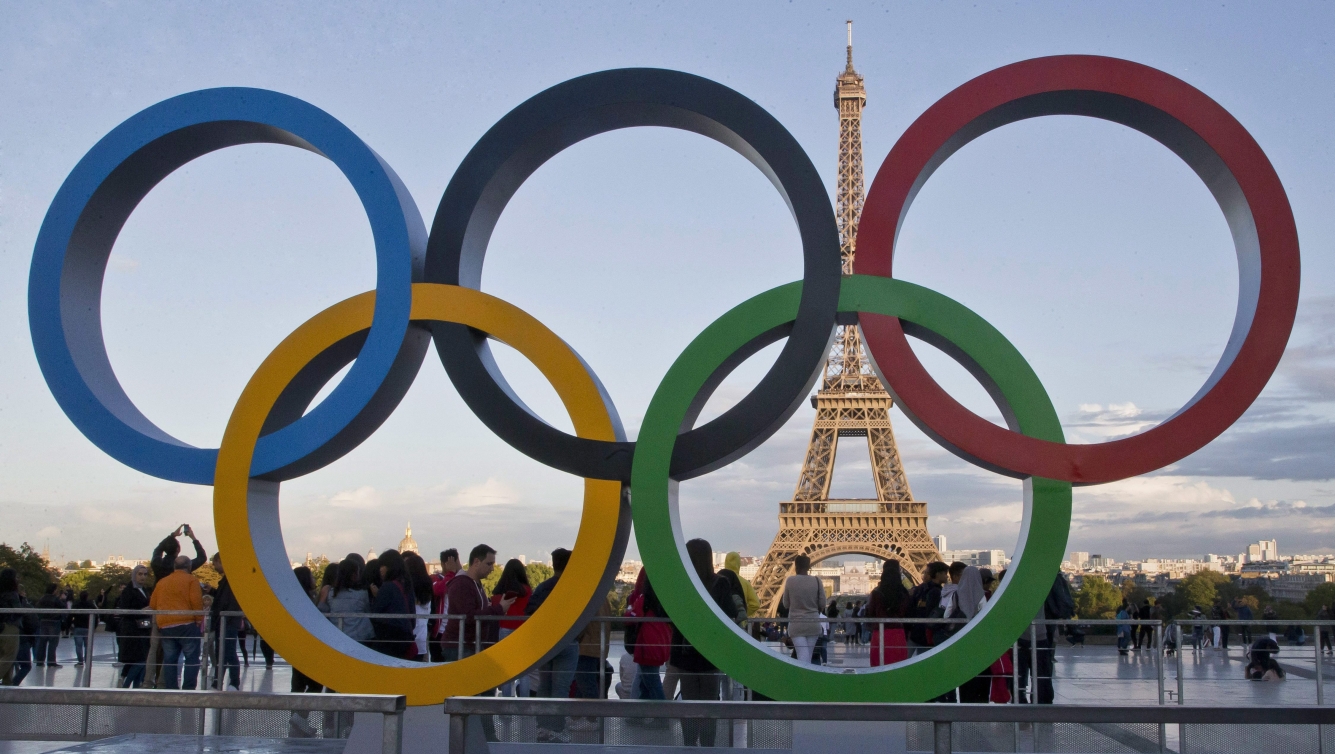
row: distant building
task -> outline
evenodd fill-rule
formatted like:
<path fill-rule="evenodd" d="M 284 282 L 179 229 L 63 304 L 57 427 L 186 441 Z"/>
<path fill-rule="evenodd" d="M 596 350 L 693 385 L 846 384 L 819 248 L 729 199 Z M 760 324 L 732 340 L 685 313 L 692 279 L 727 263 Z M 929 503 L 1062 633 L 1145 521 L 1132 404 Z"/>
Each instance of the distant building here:
<path fill-rule="evenodd" d="M 932 540 L 939 554 L 940 553 L 946 551 L 948 549 L 947 544 L 947 539 L 945 535 L 932 536 Z"/>
<path fill-rule="evenodd" d="M 948 563 L 956 561 L 962 562 L 968 565 L 981 568 L 988 568 L 994 571 L 1004 568 L 1009 564 L 1010 559 L 1006 557 L 1005 551 L 998 549 L 989 549 L 987 550 L 949 550 L 939 551 L 944 561 Z"/>
<path fill-rule="evenodd" d="M 412 536 L 410 523 L 409 522 L 405 530 L 405 535 L 398 545 L 399 552 L 409 552 L 418 553 L 418 545 Z"/>
<path fill-rule="evenodd" d="M 1262 540 L 1247 547 L 1246 559 L 1247 563 L 1273 561 L 1279 560 L 1277 541 L 1273 540 Z"/>
<path fill-rule="evenodd" d="M 1081 571 L 1088 566 L 1090 558 L 1090 552 L 1070 551 L 1070 561 L 1073 567 Z"/>
<path fill-rule="evenodd" d="M 1298 602 L 1303 600 L 1307 597 L 1308 593 L 1318 586 L 1335 581 L 1335 575 L 1328 573 L 1307 573 L 1305 574 L 1283 574 L 1270 578 L 1265 578 L 1263 585 L 1266 592 L 1276 600 Z"/>
<path fill-rule="evenodd" d="M 625 560 L 621 565 L 615 580 L 622 583 L 633 584 L 635 583 L 643 566 L 641 561 L 635 560 Z"/>

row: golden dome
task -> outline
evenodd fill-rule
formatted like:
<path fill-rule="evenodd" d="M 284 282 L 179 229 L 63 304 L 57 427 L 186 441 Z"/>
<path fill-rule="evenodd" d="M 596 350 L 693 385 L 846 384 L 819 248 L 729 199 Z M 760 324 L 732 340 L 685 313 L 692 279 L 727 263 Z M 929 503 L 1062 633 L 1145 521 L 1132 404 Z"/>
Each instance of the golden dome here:
<path fill-rule="evenodd" d="M 405 535 L 398 545 L 399 552 L 409 552 L 418 553 L 418 546 L 411 534 L 411 524 L 409 523 L 405 530 Z"/>

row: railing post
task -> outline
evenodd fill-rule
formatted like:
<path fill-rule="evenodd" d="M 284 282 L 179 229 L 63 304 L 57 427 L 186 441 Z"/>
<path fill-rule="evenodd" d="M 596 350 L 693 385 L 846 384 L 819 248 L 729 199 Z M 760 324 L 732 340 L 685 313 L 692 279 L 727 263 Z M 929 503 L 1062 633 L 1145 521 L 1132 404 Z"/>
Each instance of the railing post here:
<path fill-rule="evenodd" d="M 1323 674 L 1322 665 L 1321 626 L 1314 624 L 1314 633 L 1316 640 L 1314 644 L 1316 692 L 1317 706 L 1324 705 Z"/>
<path fill-rule="evenodd" d="M 1156 623 L 1154 627 L 1153 641 L 1155 650 L 1158 691 L 1158 704 L 1163 707 L 1166 701 L 1165 684 L 1165 673 L 1163 651 L 1163 623 Z M 1158 727 L 1159 748 L 1160 754 L 1167 752 L 1166 725 L 1161 723 Z"/>
<path fill-rule="evenodd" d="M 446 713 L 448 717 L 449 737 L 448 747 L 449 749 L 449 754 L 465 754 L 466 748 L 465 741 L 467 717 L 463 715 Z"/>
<path fill-rule="evenodd" d="M 457 654 L 456 661 L 464 659 L 464 649 L 465 645 L 464 641 L 465 631 L 465 626 L 464 617 L 461 616 L 458 620 L 459 624 L 457 645 Z"/>
<path fill-rule="evenodd" d="M 951 754 L 953 750 L 951 737 L 952 737 L 951 723 L 948 721 L 936 721 L 933 726 L 934 730 L 934 746 L 933 750 L 934 754 Z"/>
<path fill-rule="evenodd" d="M 474 619 L 475 625 L 475 644 L 474 649 L 476 654 L 481 652 L 481 617 L 476 615 Z"/>
<path fill-rule="evenodd" d="M 1031 704 L 1038 704 L 1039 667 L 1038 660 L 1037 627 L 1035 622 L 1030 623 L 1030 634 L 1031 646 L 1030 650 L 1031 658 L 1031 677 L 1030 690 Z"/>
<path fill-rule="evenodd" d="M 92 645 L 97 633 L 97 611 L 93 610 L 88 616 L 88 641 L 84 643 L 84 658 L 88 661 L 84 666 L 84 689 L 91 689 L 92 685 Z"/>
<path fill-rule="evenodd" d="M 1184 648 L 1183 631 L 1181 623 L 1176 623 L 1177 646 L 1176 655 L 1178 706 L 1184 705 L 1184 669 L 1183 658 Z M 1178 723 L 1179 739 L 1179 754 L 1187 754 L 1187 747 L 1186 724 Z"/>
<path fill-rule="evenodd" d="M 384 713 L 382 717 L 382 754 L 401 754 L 402 748 L 403 709 L 392 713 Z M 454 736 L 451 734 L 451 749 L 454 749 Z"/>

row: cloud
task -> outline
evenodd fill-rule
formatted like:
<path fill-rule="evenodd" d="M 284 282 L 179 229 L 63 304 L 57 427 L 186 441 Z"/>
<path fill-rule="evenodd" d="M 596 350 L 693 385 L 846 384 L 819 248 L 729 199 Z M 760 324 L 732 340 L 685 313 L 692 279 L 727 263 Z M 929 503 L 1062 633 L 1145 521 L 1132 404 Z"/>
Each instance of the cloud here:
<path fill-rule="evenodd" d="M 485 482 L 467 487 L 450 496 L 450 504 L 469 508 L 473 508 L 515 504 L 521 500 L 522 496 L 517 489 L 495 478 L 488 478 Z"/>
<path fill-rule="evenodd" d="M 1259 429 L 1230 431 L 1179 463 L 1173 469 L 1173 474 L 1225 477 L 1245 477 L 1262 480 L 1321 481 L 1335 478 L 1335 421 L 1323 420 L 1294 426 L 1275 426 Z"/>
<path fill-rule="evenodd" d="M 381 507 L 384 501 L 384 496 L 373 487 L 368 485 L 359 487 L 355 489 L 338 492 L 329 500 L 329 505 L 336 508 L 363 510 L 373 510 Z"/>
<path fill-rule="evenodd" d="M 58 537 L 61 533 L 61 529 L 54 526 L 47 526 L 38 530 L 35 534 L 36 538 L 41 539 L 46 539 Z"/>

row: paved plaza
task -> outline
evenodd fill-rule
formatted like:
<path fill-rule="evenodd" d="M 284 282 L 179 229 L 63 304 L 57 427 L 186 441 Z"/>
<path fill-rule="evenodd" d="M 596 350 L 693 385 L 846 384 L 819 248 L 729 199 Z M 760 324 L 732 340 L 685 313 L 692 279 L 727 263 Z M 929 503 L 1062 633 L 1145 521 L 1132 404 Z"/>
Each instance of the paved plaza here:
<path fill-rule="evenodd" d="M 1317 703 L 1316 672 L 1312 646 L 1284 646 L 1279 657 L 1289 676 L 1284 683 L 1255 683 L 1243 679 L 1243 649 L 1234 646 L 1226 652 L 1211 647 L 1194 653 L 1189 647 L 1181 656 L 1182 686 L 1185 704 L 1288 705 L 1312 705 Z M 1073 647 L 1061 643 L 1056 652 L 1055 691 L 1057 704 L 1096 705 L 1153 705 L 1159 703 L 1159 674 L 1154 651 L 1134 651 L 1122 657 L 1114 646 L 1097 644 Z M 291 667 L 279 657 L 272 668 L 266 668 L 261 654 L 257 650 L 249 665 L 242 667 L 241 688 L 247 691 L 286 692 L 290 690 Z M 75 667 L 72 640 L 61 640 L 59 656 L 60 668 L 34 667 L 23 686 L 84 686 L 86 669 Z M 112 687 L 120 668 L 114 665 L 112 636 L 98 632 L 90 686 L 101 688 Z M 864 646 L 846 646 L 838 638 L 827 647 L 831 667 L 868 667 L 870 650 Z M 1175 656 L 1163 657 L 1165 703 L 1177 703 L 1179 659 Z M 624 649 L 616 633 L 609 647 L 614 687 L 619 678 L 615 673 Z M 1323 685 L 1327 696 L 1332 692 L 1335 658 L 1327 656 L 1322 667 Z M 247 642 L 248 655 L 255 642 Z"/>

